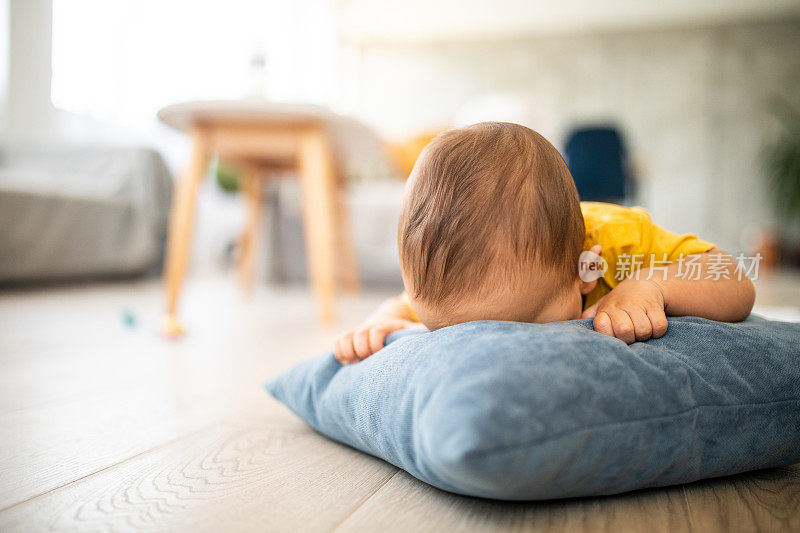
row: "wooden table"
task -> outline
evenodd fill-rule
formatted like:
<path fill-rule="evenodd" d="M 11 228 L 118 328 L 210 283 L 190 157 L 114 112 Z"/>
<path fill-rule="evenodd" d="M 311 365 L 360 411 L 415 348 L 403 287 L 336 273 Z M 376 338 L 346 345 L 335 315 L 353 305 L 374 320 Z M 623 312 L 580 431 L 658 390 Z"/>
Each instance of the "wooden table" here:
<path fill-rule="evenodd" d="M 254 100 L 189 102 L 172 105 L 158 112 L 161 122 L 192 136 L 192 153 L 188 169 L 178 182 L 172 205 L 164 277 L 166 289 L 167 316 L 164 326 L 168 333 L 179 333 L 180 327 L 176 315 L 179 295 L 187 267 L 197 191 L 205 175 L 211 155 L 215 153 L 223 160 L 241 170 L 244 176 L 243 191 L 246 196 L 248 216 L 240 244 L 238 267 L 240 280 L 246 288 L 253 284 L 255 252 L 260 222 L 261 193 L 264 180 L 277 171 L 296 169 L 302 184 L 304 229 L 310 281 L 317 298 L 320 319 L 325 323 L 334 321 L 334 301 L 337 278 L 345 289 L 356 291 L 359 283 L 355 256 L 347 222 L 347 215 L 343 199 L 344 179 L 338 169 L 326 128 L 337 116 L 322 108 L 309 105 L 275 104 L 254 98 Z"/>

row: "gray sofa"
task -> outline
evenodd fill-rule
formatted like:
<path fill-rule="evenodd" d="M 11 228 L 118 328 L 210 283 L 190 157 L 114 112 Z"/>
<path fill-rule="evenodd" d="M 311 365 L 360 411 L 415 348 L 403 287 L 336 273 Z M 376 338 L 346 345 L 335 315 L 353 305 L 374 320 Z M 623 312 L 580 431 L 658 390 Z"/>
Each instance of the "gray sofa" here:
<path fill-rule="evenodd" d="M 160 155 L 153 150 L 136 148 L 90 147 L 6 147 L 0 151 L 0 282 L 30 281 L 104 275 L 122 275 L 139 273 L 155 268 L 162 256 L 172 190 L 172 178 Z"/>

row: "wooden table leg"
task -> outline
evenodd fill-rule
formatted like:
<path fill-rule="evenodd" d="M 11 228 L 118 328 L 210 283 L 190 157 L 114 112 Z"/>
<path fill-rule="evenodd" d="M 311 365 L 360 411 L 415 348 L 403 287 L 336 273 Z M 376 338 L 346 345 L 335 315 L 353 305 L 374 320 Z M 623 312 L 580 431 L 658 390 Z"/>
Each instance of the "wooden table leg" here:
<path fill-rule="evenodd" d="M 261 222 L 262 178 L 261 168 L 255 167 L 249 169 L 243 183 L 243 191 L 247 208 L 247 219 L 240 243 L 240 252 L 238 260 L 238 273 L 241 286 L 247 290 L 252 289 L 255 273 L 255 254 L 257 247 Z"/>
<path fill-rule="evenodd" d="M 335 216 L 336 188 L 332 153 L 325 133 L 320 129 L 312 129 L 302 136 L 300 148 L 300 175 L 303 198 L 303 213 L 309 276 L 318 301 L 319 312 L 322 323 L 331 323 L 334 319 L 334 302 L 336 278 L 336 240 L 335 232 L 338 224 Z"/>
<path fill-rule="evenodd" d="M 349 208 L 347 204 L 346 187 L 344 179 L 340 178 L 336 193 L 336 211 L 337 227 L 336 231 L 337 243 L 339 280 L 344 291 L 357 294 L 360 290 L 358 263 L 350 226 Z"/>
<path fill-rule="evenodd" d="M 205 137 L 201 131 L 195 130 L 192 134 L 192 154 L 189 166 L 186 172 L 177 183 L 171 209 L 164 275 L 166 294 L 167 313 L 164 324 L 165 333 L 178 336 L 182 330 L 176 314 L 179 294 L 186 271 L 192 236 L 197 191 L 207 169 L 208 157 L 208 149 Z"/>

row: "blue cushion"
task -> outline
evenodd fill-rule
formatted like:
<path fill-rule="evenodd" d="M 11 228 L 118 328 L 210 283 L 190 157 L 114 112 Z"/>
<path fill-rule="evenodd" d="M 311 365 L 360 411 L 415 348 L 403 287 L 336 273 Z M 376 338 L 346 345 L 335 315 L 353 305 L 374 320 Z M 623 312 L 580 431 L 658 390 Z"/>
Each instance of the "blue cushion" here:
<path fill-rule="evenodd" d="M 427 483 L 455 493 L 500 499 L 525 500 L 613 494 L 636 489 L 681 483 L 754 469 L 787 465 L 800 461 L 800 324 L 772 322 L 754 316 L 736 325 L 689 317 L 671 319 L 665 337 L 631 345 L 592 331 L 590 319 L 540 325 L 486 321 L 465 323 L 429 333 L 399 332 L 384 349 L 357 365 L 341 366 L 330 352 L 293 368 L 267 384 L 267 390 L 320 433 L 392 463 Z"/>

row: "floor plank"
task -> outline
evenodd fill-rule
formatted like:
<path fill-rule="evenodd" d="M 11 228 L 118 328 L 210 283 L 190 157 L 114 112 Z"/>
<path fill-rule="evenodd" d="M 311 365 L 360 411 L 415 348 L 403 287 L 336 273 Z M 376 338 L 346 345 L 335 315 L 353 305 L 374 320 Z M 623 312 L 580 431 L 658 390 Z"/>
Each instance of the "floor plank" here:
<path fill-rule="evenodd" d="M 0 514 L 0 531 L 54 530 L 58 531 L 133 530 L 210 531 L 226 530 L 247 531 L 317 531 L 329 531 L 393 476 L 398 469 L 384 462 L 320 437 L 303 424 L 289 417 L 278 420 L 256 415 L 228 420 L 51 492 L 18 505 Z"/>
<path fill-rule="evenodd" d="M 265 410 L 280 410 L 288 419 L 292 415 L 263 392 L 262 382 L 271 375 L 327 348 L 336 332 L 309 324 L 307 317 L 313 315 L 314 301 L 301 290 L 275 291 L 246 301 L 231 284 L 211 285 L 196 292 L 184 317 L 190 334 L 176 342 L 157 335 L 161 293 L 158 281 L 146 283 L 118 284 L 5 294 L 0 299 L 0 458 L 0 509 L 76 480 L 213 423 L 247 406 L 256 405 Z M 138 312 L 139 323 L 133 328 L 123 326 L 121 309 L 126 307 Z M 377 296 L 355 306 L 354 321 L 381 297 Z"/>
<path fill-rule="evenodd" d="M 376 530 L 390 532 L 395 531 L 550 532 L 590 531 L 595 532 L 623 532 L 627 531 L 668 532 L 694 531 L 727 533 L 759 531 L 782 532 L 800 531 L 800 464 L 792 467 L 761 471 L 681 486 L 639 491 L 611 497 L 574 499 L 549 502 L 498 502 L 455 495 L 430 487 L 401 471 L 360 507 L 337 528 L 337 532 Z"/>
<path fill-rule="evenodd" d="M 110 466 L 224 418 L 233 402 L 228 404 L 217 399 L 200 396 L 177 398 L 164 388 L 155 388 L 151 382 L 134 388 L 128 388 L 79 400 L 19 411 L 0 417 L 3 444 L 0 450 L 0 509 Z"/>
<path fill-rule="evenodd" d="M 692 484 L 685 487 L 692 522 L 698 531 L 750 531 L 795 532 L 800 531 L 800 464 L 792 467 L 773 469 L 749 473 L 744 475 Z"/>
<path fill-rule="evenodd" d="M 503 502 L 459 496 L 436 489 L 415 479 L 405 472 L 401 471 L 337 528 L 337 532 L 379 531 L 484 532 L 567 532 L 571 531 L 614 532 L 632 531 L 665 532 L 690 530 L 689 514 L 680 488 L 644 491 L 611 498 L 590 498 L 548 502 Z"/>

